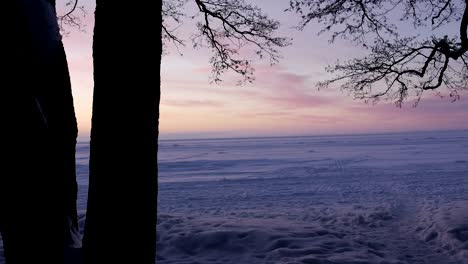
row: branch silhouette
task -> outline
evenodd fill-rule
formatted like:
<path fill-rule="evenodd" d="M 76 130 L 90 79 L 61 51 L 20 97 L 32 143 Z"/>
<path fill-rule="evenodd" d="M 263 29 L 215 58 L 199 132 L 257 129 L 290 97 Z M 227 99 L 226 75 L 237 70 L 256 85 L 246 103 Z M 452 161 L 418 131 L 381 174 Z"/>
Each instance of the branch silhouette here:
<path fill-rule="evenodd" d="M 271 64 L 277 63 L 280 58 L 279 49 L 290 44 L 290 39 L 283 37 L 276 37 L 275 35 L 281 23 L 270 18 L 258 7 L 247 3 L 243 0 L 238 1 L 234 0 L 193 0 L 198 12 L 191 19 L 199 19 L 196 24 L 197 32 L 192 35 L 191 40 L 194 48 L 207 47 L 211 49 L 212 55 L 210 59 L 211 69 L 211 82 L 221 82 L 223 73 L 230 71 L 237 73 L 243 78 L 238 83 L 250 82 L 254 80 L 252 60 L 248 55 L 242 55 L 242 52 L 253 52 L 258 59 L 268 58 Z M 181 18 L 187 16 L 180 10 L 189 1 L 183 0 L 175 0 L 163 2 L 163 39 L 173 42 L 176 46 L 185 44 L 184 40 L 177 37 L 173 30 L 170 30 L 170 23 L 178 25 L 181 23 Z"/>
<path fill-rule="evenodd" d="M 459 99 L 458 91 L 468 89 L 468 41 L 467 37 L 468 21 L 468 0 L 403 0 L 395 1 L 379 0 L 375 1 L 367 0 L 342 0 L 338 1 L 298 0 L 291 0 L 287 11 L 295 12 L 301 16 L 301 21 L 298 28 L 303 29 L 313 20 L 325 25 L 319 33 L 331 32 L 330 42 L 334 42 L 338 38 L 346 39 L 361 45 L 370 52 L 367 56 L 353 59 L 327 67 L 327 71 L 335 75 L 335 77 L 319 83 L 319 87 L 327 87 L 333 84 L 337 84 L 344 90 L 349 91 L 358 99 L 363 99 L 367 102 L 377 102 L 383 98 L 390 99 L 400 106 L 408 99 L 415 98 L 415 105 L 419 102 L 424 91 L 442 88 L 447 88 L 451 97 L 455 100 Z M 445 27 L 459 23 L 459 36 L 440 36 L 422 37 L 418 35 L 412 36 L 401 36 L 401 26 L 391 19 L 410 23 L 416 30 L 430 27 L 434 34 L 441 31 Z"/>

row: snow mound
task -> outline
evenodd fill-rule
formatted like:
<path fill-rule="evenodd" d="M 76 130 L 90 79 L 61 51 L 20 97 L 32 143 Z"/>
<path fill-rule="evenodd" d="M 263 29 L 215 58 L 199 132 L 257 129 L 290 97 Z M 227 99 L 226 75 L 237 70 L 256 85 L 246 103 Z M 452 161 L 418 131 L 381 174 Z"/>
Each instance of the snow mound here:
<path fill-rule="evenodd" d="M 161 264 L 206 263 L 285 263 L 308 264 L 393 264 L 402 263 L 386 255 L 385 245 L 364 239 L 351 238 L 346 233 L 324 228 L 318 225 L 305 225 L 286 220 L 281 223 L 277 220 L 265 219 L 194 218 L 182 216 L 166 215 L 160 215 L 158 221 L 158 228 L 157 263 Z"/>
<path fill-rule="evenodd" d="M 394 218 L 392 211 L 393 209 L 391 205 L 387 204 L 376 205 L 369 204 L 365 205 L 343 206 L 338 206 L 327 208 L 328 211 L 333 211 L 333 213 L 325 214 L 320 215 L 319 221 L 323 223 L 324 226 L 348 228 L 349 227 L 354 228 L 375 228 L 385 226 L 386 223 Z"/>
<path fill-rule="evenodd" d="M 442 205 L 438 205 L 434 202 L 425 204 L 420 214 L 420 223 L 416 230 L 421 239 L 430 244 L 436 247 L 436 250 L 447 253 L 459 260 L 464 264 L 468 264 L 468 201 L 458 201 L 447 203 Z"/>

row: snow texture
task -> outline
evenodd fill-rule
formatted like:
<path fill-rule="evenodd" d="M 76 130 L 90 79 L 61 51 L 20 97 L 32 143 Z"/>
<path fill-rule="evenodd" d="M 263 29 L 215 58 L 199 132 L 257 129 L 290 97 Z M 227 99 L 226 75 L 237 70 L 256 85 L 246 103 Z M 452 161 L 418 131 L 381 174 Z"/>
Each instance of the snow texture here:
<path fill-rule="evenodd" d="M 369 135 L 230 139 L 160 141 L 159 149 L 159 199 L 157 264 L 233 263 L 353 264 L 468 264 L 468 131 L 445 132 L 424 132 Z M 77 157 L 78 181 L 80 186 L 79 201 L 81 228 L 84 224 L 87 187 L 89 144 L 79 143 Z"/>

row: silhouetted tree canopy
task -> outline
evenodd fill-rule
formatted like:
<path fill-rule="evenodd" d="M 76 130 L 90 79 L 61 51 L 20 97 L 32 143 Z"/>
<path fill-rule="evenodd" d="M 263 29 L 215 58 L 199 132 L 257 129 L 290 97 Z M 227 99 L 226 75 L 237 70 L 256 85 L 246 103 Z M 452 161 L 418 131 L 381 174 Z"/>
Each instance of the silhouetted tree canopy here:
<path fill-rule="evenodd" d="M 424 91 L 447 88 L 454 101 L 459 98 L 458 91 L 468 88 L 468 40 L 467 36 L 468 18 L 468 0 L 290 0 L 289 10 L 301 15 L 300 30 L 314 21 L 324 25 L 320 33 L 327 32 L 331 34 L 330 42 L 334 42 L 336 38 L 343 38 L 361 45 L 370 52 L 366 57 L 356 58 L 327 67 L 327 71 L 335 75 L 332 79 L 319 83 L 319 87 L 327 87 L 336 83 L 344 90 L 352 92 L 356 98 L 377 103 L 382 97 L 392 100 L 399 106 L 408 99 L 413 98 L 418 103 Z M 455 33 L 449 34 L 456 28 Z"/>
<path fill-rule="evenodd" d="M 180 39 L 174 32 L 181 23 L 183 18 L 190 18 L 194 20 L 198 30 L 190 37 L 194 48 L 207 47 L 211 49 L 213 53 L 210 59 L 212 67 L 212 81 L 217 82 L 221 81 L 220 75 L 230 70 L 243 76 L 242 81 L 252 82 L 253 78 L 252 58 L 247 55 L 241 55 L 242 49 L 252 51 L 259 59 L 268 58 L 272 64 L 277 62 L 280 57 L 278 48 L 284 47 L 290 44 L 289 38 L 274 36 L 280 25 L 278 21 L 270 18 L 258 7 L 243 0 L 166 0 L 163 4 L 163 40 L 171 42 L 177 45 L 185 45 L 186 40 Z M 182 8 L 190 1 L 194 1 L 199 12 L 192 16 L 188 16 Z"/>

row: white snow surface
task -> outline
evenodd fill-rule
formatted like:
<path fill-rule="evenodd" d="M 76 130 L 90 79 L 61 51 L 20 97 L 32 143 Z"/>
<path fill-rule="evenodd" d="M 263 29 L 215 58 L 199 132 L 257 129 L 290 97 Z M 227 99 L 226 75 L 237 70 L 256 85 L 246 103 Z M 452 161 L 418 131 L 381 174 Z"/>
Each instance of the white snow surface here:
<path fill-rule="evenodd" d="M 367 264 L 468 264 L 468 131 L 445 131 L 339 136 L 189 140 L 159 141 L 159 195 L 157 264 L 247 263 Z M 83 227 L 86 201 L 89 148 L 89 143 L 79 143 L 77 153 L 80 223 Z"/>

